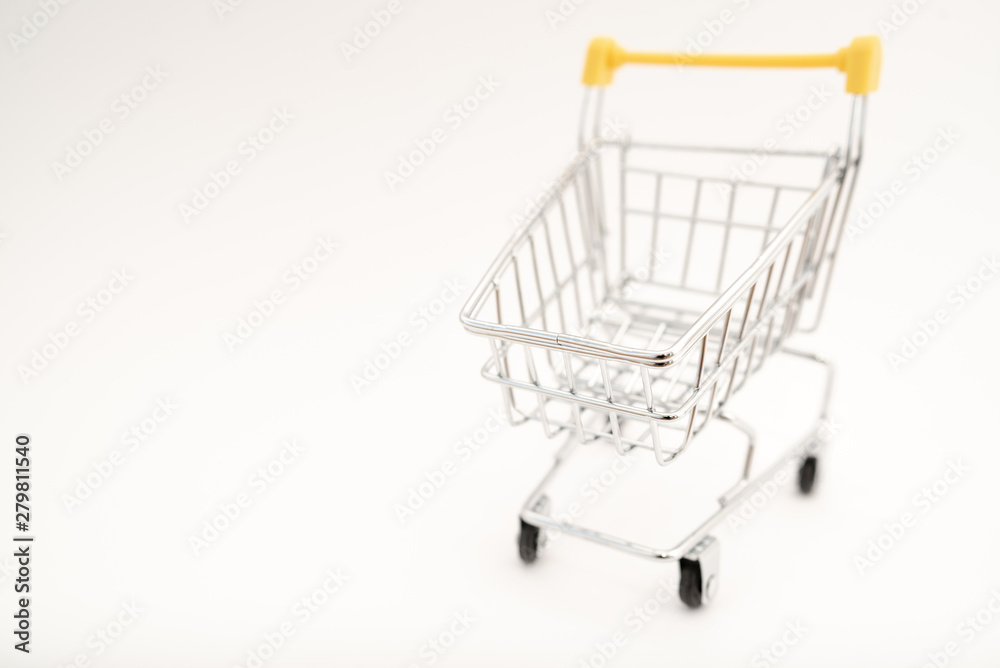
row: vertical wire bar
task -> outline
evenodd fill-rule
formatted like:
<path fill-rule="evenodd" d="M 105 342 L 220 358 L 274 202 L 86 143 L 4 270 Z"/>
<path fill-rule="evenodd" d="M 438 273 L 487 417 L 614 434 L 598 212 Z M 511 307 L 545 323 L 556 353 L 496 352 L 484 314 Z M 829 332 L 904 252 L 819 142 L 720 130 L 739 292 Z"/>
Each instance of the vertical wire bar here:
<path fill-rule="evenodd" d="M 519 264 L 516 255 L 512 257 L 514 273 L 515 283 L 518 301 L 519 311 L 521 319 L 521 325 L 527 327 L 528 325 L 523 299 L 520 276 L 519 275 Z"/>
<path fill-rule="evenodd" d="M 586 142 L 585 137 L 585 132 L 587 116 L 587 113 L 591 105 L 591 97 L 592 87 L 586 86 L 584 90 L 584 95 L 583 102 L 581 106 L 581 111 L 578 130 L 578 147 L 582 150 Z"/>
<path fill-rule="evenodd" d="M 609 410 L 609 420 L 614 444 L 617 452 L 621 455 L 625 454 L 624 446 L 621 435 L 617 412 L 613 410 Z M 606 394 L 606 399 L 609 405 L 614 403 L 612 386 L 606 359 L 600 359 L 599 364 Z"/>
<path fill-rule="evenodd" d="M 784 277 L 786 273 L 790 258 L 794 240 L 789 240 L 782 268 L 777 282 L 775 296 L 776 301 L 780 304 L 783 298 L 781 291 Z M 773 340 L 773 335 L 774 325 L 778 315 L 776 312 L 769 320 L 768 328 L 764 346 L 762 350 L 761 360 L 758 364 L 758 368 L 769 355 L 772 352 L 771 347 Z M 785 302 L 781 311 L 783 315 L 787 312 L 788 304 Z"/>
<path fill-rule="evenodd" d="M 703 378 L 707 350 L 708 332 L 702 338 L 698 365 L 697 380 L 695 387 L 696 391 L 701 389 L 701 385 Z"/>
<path fill-rule="evenodd" d="M 759 321 L 766 307 L 767 295 L 772 279 L 775 262 L 772 261 L 769 266 L 762 295 L 761 303 L 758 308 L 755 320 Z"/>
<path fill-rule="evenodd" d="M 819 280 L 819 275 L 823 268 L 827 254 L 827 250 L 835 220 L 835 212 L 831 206 L 829 208 L 830 198 L 829 193 L 824 200 L 823 205 L 824 213 L 829 212 L 822 241 L 819 247 L 815 262 L 816 266 L 814 278 L 810 281 L 809 294 L 810 298 L 814 293 L 815 287 Z"/>
<path fill-rule="evenodd" d="M 593 199 L 593 204 L 597 225 L 596 234 L 594 240 L 596 246 L 595 250 L 603 280 L 605 295 L 609 292 L 610 287 L 607 256 L 607 246 L 606 242 L 607 230 L 603 186 L 603 169 L 600 157 L 600 152 L 596 152 L 593 161 L 593 175 L 588 168 L 589 190 Z"/>
<path fill-rule="evenodd" d="M 562 333 L 569 333 L 565 316 L 561 284 L 558 275 L 550 234 L 548 220 L 546 216 L 542 215 L 543 231 L 545 236 L 547 249 L 558 307 L 558 311 Z"/>
<path fill-rule="evenodd" d="M 572 361 L 570 354 L 564 351 L 563 354 L 565 370 L 569 383 L 569 393 L 576 394 L 575 377 L 573 370 Z M 578 438 L 582 443 L 585 439 L 585 435 L 582 422 L 581 409 L 579 403 L 573 402 L 572 406 Z"/>
<path fill-rule="evenodd" d="M 702 179 L 696 179 L 696 185 L 687 244 L 681 279 L 681 287 L 687 287 L 687 278 L 693 247 L 693 243 L 700 203 L 700 198 L 702 186 Z"/>
<path fill-rule="evenodd" d="M 653 212 L 650 250 L 648 262 L 648 270 L 649 280 L 653 280 L 655 267 L 655 261 L 658 245 L 658 236 L 663 175 L 658 173 L 656 177 Z"/>
<path fill-rule="evenodd" d="M 828 194 L 817 207 L 818 213 L 817 222 L 818 220 L 817 228 L 814 236 L 814 240 L 808 260 L 811 264 L 816 264 L 825 244 L 826 240 L 829 236 L 827 232 L 828 228 L 827 222 L 828 218 L 827 213 L 827 206 L 830 198 Z M 816 239 L 824 239 L 820 243 L 816 243 Z"/>
<path fill-rule="evenodd" d="M 648 367 L 636 363 L 632 376 L 624 385 L 624 393 L 626 396 L 631 394 L 635 382 L 643 372 L 646 372 L 648 377 Z M 654 349 L 659 342 L 666 329 L 666 324 L 660 321 L 652 337 L 647 343 L 645 349 Z"/>
<path fill-rule="evenodd" d="M 734 207 L 738 183 L 733 183 L 730 192 L 730 196 L 724 230 L 724 234 L 720 257 L 719 267 L 716 284 L 716 291 L 720 291 L 724 274 L 733 219 Z"/>
<path fill-rule="evenodd" d="M 539 309 L 543 329 L 549 331 L 547 315 L 546 301 L 544 297 L 541 285 L 536 252 L 534 240 L 534 236 L 529 236 L 528 241 L 536 287 L 536 291 L 539 302 Z"/>
<path fill-rule="evenodd" d="M 755 333 L 752 338 L 748 353 L 747 362 L 745 370 L 742 378 L 736 389 L 739 389 L 743 387 L 752 375 L 754 355 L 755 355 L 757 345 L 759 338 L 759 334 Z"/>
<path fill-rule="evenodd" d="M 593 220 L 593 213 L 586 190 L 588 166 L 584 164 L 584 168 L 577 172 L 573 182 L 573 189 L 576 196 L 578 210 L 581 220 L 581 227 L 584 237 L 585 255 L 582 261 L 587 277 L 587 284 L 590 290 L 591 306 L 595 308 L 600 304 L 594 282 L 595 248 L 594 236 L 596 232 Z M 585 187 L 579 186 L 582 178 Z"/>
<path fill-rule="evenodd" d="M 820 295 L 814 322 L 810 330 L 817 328 L 824 312 L 832 276 L 834 270 L 852 201 L 857 182 L 857 172 L 863 152 L 863 135 L 867 112 L 867 95 L 856 95 L 853 104 L 848 147 L 844 170 L 834 203 L 831 222 L 837 220 L 837 234 L 831 249 L 826 278 Z M 852 147 L 851 142 L 855 133 L 855 116 L 857 116 L 857 141 L 856 156 L 852 156 Z M 843 206 L 838 217 L 836 211 L 846 184 L 846 190 Z M 851 181 L 847 186 L 848 177 Z"/>
<path fill-rule="evenodd" d="M 620 274 L 625 275 L 627 261 L 626 244 L 626 206 L 627 198 L 626 193 L 627 171 L 627 156 L 628 146 L 624 141 L 621 146 L 620 155 L 619 193 L 620 257 Z"/>
<path fill-rule="evenodd" d="M 706 354 L 707 356 L 708 333 L 706 333 L 701 340 L 697 377 L 697 381 L 694 390 L 696 396 L 701 391 L 704 374 Z M 697 400 L 691 411 L 692 417 L 689 429 L 689 436 L 694 426 L 699 406 L 702 401 Z M 687 440 L 685 438 L 685 446 Z"/>
<path fill-rule="evenodd" d="M 577 312 L 579 329 L 584 329 L 584 319 L 578 277 L 578 267 L 575 260 L 564 201 L 565 193 L 565 188 L 559 199 L 559 207 L 561 220 L 567 247 L 568 254 L 572 268 L 570 278 L 573 282 L 575 301 Z"/>
<path fill-rule="evenodd" d="M 781 293 L 776 295 L 782 306 L 780 313 L 782 320 L 781 330 L 779 332 L 779 340 L 787 322 L 793 296 L 790 290 L 787 298 Z M 774 341 L 773 333 L 775 324 L 778 318 L 779 313 L 776 313 L 769 323 L 767 336 L 762 353 L 760 364 L 770 355 Z M 788 267 L 794 244 L 794 238 L 789 241 L 785 261 L 783 264 L 778 283 L 778 288 L 780 292 Z M 789 280 L 789 289 L 795 283 L 794 271 Z M 805 244 L 806 240 L 804 237 L 801 243 Z"/>
<path fill-rule="evenodd" d="M 827 197 L 817 207 L 813 218 L 810 222 L 811 233 L 809 237 L 808 251 L 804 249 L 804 258 L 801 262 L 803 268 L 799 271 L 803 275 L 808 274 L 804 283 L 796 293 L 793 304 L 792 317 L 786 321 L 786 325 L 782 339 L 786 338 L 795 332 L 802 312 L 802 307 L 808 293 L 811 293 L 813 283 L 818 272 L 818 263 L 815 257 L 820 246 L 819 239 L 823 234 L 825 226 Z"/>
<path fill-rule="evenodd" d="M 541 392 L 536 392 L 539 418 L 542 423 L 544 431 L 547 436 L 553 435 L 550 429 L 546 409 L 547 398 Z M 523 345 L 525 355 L 526 365 L 528 370 L 529 378 L 534 386 L 540 386 L 536 369 L 533 358 L 532 347 L 526 344 Z"/>
<path fill-rule="evenodd" d="M 619 421 L 618 413 L 614 411 L 609 411 L 609 417 L 614 445 L 616 450 L 619 455 L 624 455 L 629 451 L 625 446 L 622 436 Z"/>
<path fill-rule="evenodd" d="M 724 328 L 720 340 L 719 349 L 716 357 L 715 366 L 717 370 L 720 366 L 724 351 L 732 316 L 732 307 L 726 312 Z M 710 421 L 715 409 L 715 399 L 717 392 L 719 383 L 718 378 L 713 382 L 708 407 L 705 419 L 706 424 Z"/>
<path fill-rule="evenodd" d="M 652 387 L 649 375 L 648 367 L 644 366 L 640 366 L 640 375 L 642 380 L 644 396 L 646 403 L 647 411 L 654 412 L 654 405 Z"/>
<path fill-rule="evenodd" d="M 678 365 L 672 379 L 669 384 L 665 392 L 661 397 L 661 401 L 669 406 L 671 396 L 681 377 L 684 371 L 686 371 L 693 356 L 689 353 L 686 353 L 682 362 Z"/>
<path fill-rule="evenodd" d="M 799 257 L 796 263 L 796 268 L 791 281 L 797 281 L 804 271 L 814 243 L 816 234 L 818 217 L 818 211 L 814 211 L 808 222 L 804 231 Z"/>
<path fill-rule="evenodd" d="M 720 341 L 720 345 L 716 361 L 716 365 L 720 364 L 722 359 L 726 343 L 727 343 L 728 334 L 731 322 L 732 312 L 732 306 L 726 313 L 723 330 Z"/>
<path fill-rule="evenodd" d="M 613 403 L 613 395 L 611 383 L 606 360 L 602 358 L 599 361 L 599 366 L 601 373 L 605 390 L 606 399 L 609 404 Z"/>
<path fill-rule="evenodd" d="M 770 239 L 770 235 L 773 229 L 773 223 L 780 194 L 782 189 L 776 186 L 773 190 L 772 200 L 764 232 L 763 241 L 761 245 L 761 253 L 765 249 Z"/>
<path fill-rule="evenodd" d="M 656 420 L 650 419 L 650 431 L 655 457 L 658 464 L 664 465 L 670 460 L 664 458 L 661 441 L 659 427 L 656 422 Z"/>
<path fill-rule="evenodd" d="M 598 227 L 596 228 L 601 238 L 606 232 L 605 208 L 604 204 L 603 173 L 602 155 L 603 147 L 595 152 L 592 160 L 594 168 L 593 180 L 591 184 L 592 191 L 591 192 L 593 199 Z"/>
<path fill-rule="evenodd" d="M 761 302 L 759 306 L 756 319 L 756 323 L 760 322 L 767 307 L 768 299 L 768 292 L 771 284 L 775 262 L 772 262 L 769 267 Z M 750 377 L 753 367 L 753 362 L 759 335 L 755 333 L 751 343 L 745 373 L 738 387 L 742 387 Z M 780 300 L 780 293 L 781 279 L 779 278 L 774 294 L 774 301 Z M 773 325 L 773 315 L 769 323 L 769 333 L 771 325 Z M 786 252 L 785 265 L 787 265 L 788 259 L 788 252 Z M 784 266 L 781 273 L 784 274 Z M 789 252 L 791 245 L 789 242 Z M 766 355 L 761 358 L 763 360 Z"/>
<path fill-rule="evenodd" d="M 800 280 L 807 270 L 808 259 L 811 254 L 813 245 L 819 230 L 820 213 L 815 210 L 808 222 L 804 232 L 798 260 L 790 282 L 790 287 Z M 792 334 L 794 324 L 797 320 L 798 308 L 801 302 L 800 298 L 805 289 L 804 285 L 795 290 L 794 294 L 790 294 L 781 328 L 777 339 L 779 343 Z"/>
<path fill-rule="evenodd" d="M 631 318 L 626 317 L 615 332 L 615 334 L 610 338 L 609 343 L 613 345 L 617 345 L 623 340 L 626 333 L 632 324 Z M 588 383 L 588 387 L 592 387 L 596 384 L 597 379 L 601 372 L 601 367 L 599 366 L 594 370 Z"/>
<path fill-rule="evenodd" d="M 748 292 L 747 301 L 739 331 L 737 338 L 737 345 L 743 341 L 753 301 L 759 280 L 753 284 Z M 725 403 L 731 395 L 740 357 L 738 353 L 734 358 L 728 386 L 721 403 Z M 770 270 L 767 277 L 770 278 Z"/>
<path fill-rule="evenodd" d="M 514 424 L 514 418 L 513 411 L 515 407 L 514 404 L 512 387 L 507 386 L 503 386 L 502 389 L 506 414 L 510 424 Z M 505 374 L 499 351 L 499 342 L 494 338 L 490 338 L 491 349 L 498 376 L 501 378 L 509 377 L 509 373 Z M 502 361 L 506 363 L 506 355 Z"/>
<path fill-rule="evenodd" d="M 698 410 L 698 403 L 696 403 L 691 410 L 691 415 L 685 435 L 685 436 L 679 448 L 673 453 L 671 453 L 665 463 L 671 460 L 688 445 L 694 432 L 695 421 Z"/>
<path fill-rule="evenodd" d="M 598 88 L 596 96 L 595 112 L 593 121 L 592 138 L 598 138 L 600 135 L 600 128 L 601 116 L 603 112 L 604 90 L 603 88 Z"/>
<path fill-rule="evenodd" d="M 500 294 L 500 289 L 499 284 L 494 281 L 493 283 L 493 287 L 495 299 L 495 304 L 497 315 L 497 324 L 503 324 Z"/>

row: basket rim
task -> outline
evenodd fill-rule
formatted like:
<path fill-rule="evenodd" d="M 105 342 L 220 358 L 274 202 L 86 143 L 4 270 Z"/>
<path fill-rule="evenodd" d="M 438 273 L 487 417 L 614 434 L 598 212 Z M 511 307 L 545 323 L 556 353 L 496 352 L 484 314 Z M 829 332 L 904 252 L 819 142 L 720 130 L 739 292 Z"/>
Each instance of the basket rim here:
<path fill-rule="evenodd" d="M 785 223 L 756 258 L 670 346 L 656 349 L 647 349 L 610 343 L 593 338 L 495 322 L 476 317 L 496 283 L 497 276 L 504 270 L 515 252 L 531 233 L 564 185 L 605 148 L 611 146 L 679 150 L 748 153 L 755 149 L 688 146 L 669 144 L 633 143 L 627 138 L 612 140 L 594 138 L 578 152 L 539 205 L 537 213 L 508 240 L 473 291 L 460 313 L 460 320 L 465 329 L 475 335 L 517 343 L 528 344 L 552 350 L 655 367 L 670 366 L 708 333 L 718 317 L 735 305 L 739 298 L 776 257 L 793 235 L 798 227 L 843 179 L 847 168 L 846 160 L 836 145 L 825 151 L 787 151 L 782 154 L 804 157 L 824 157 L 836 159 L 836 164 Z"/>

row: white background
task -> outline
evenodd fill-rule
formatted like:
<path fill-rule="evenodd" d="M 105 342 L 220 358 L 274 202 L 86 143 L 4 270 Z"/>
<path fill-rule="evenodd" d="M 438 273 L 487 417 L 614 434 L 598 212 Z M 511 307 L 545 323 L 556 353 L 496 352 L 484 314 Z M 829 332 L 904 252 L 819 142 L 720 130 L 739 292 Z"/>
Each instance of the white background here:
<path fill-rule="evenodd" d="M 11 471 L 15 434 L 33 438 L 33 651 L 29 657 L 12 650 L 12 560 L 4 547 L 0 665 L 64 666 L 82 655 L 95 666 L 235 666 L 293 614 L 292 606 L 338 568 L 350 579 L 263 664 L 278 666 L 539 666 L 602 665 L 598 649 L 620 632 L 625 639 L 607 665 L 765 665 L 758 653 L 780 641 L 790 622 L 807 630 L 779 661 L 787 666 L 920 666 L 952 640 L 960 651 L 949 666 L 993 666 L 1000 657 L 1000 619 L 968 638 L 958 626 L 989 603 L 1000 581 L 997 529 L 996 372 L 997 278 L 961 308 L 947 297 L 1000 248 L 995 208 L 998 99 L 997 4 L 986 2 L 911 2 L 886 37 L 882 88 L 870 98 L 867 150 L 854 208 L 865 209 L 898 178 L 907 189 L 862 235 L 845 242 L 823 329 L 803 344 L 840 362 L 834 413 L 843 426 L 825 457 L 816 496 L 803 500 L 788 484 L 738 532 L 722 525 L 722 584 L 716 605 L 693 613 L 672 599 L 638 630 L 626 620 L 677 568 L 562 538 L 530 569 L 516 558 L 517 511 L 557 448 L 534 425 L 498 432 L 467 462 L 454 455 L 453 444 L 483 426 L 501 397 L 477 375 L 488 348 L 458 326 L 459 305 L 512 230 L 511 220 L 573 154 L 583 53 L 589 38 L 606 33 L 633 50 L 681 50 L 727 8 L 734 18 L 708 47 L 719 52 L 827 52 L 892 20 L 893 2 L 657 2 L 590 0 L 552 27 L 557 2 L 408 0 L 386 29 L 348 63 L 339 46 L 386 4 L 247 1 L 221 16 L 210 0 L 163 3 L 83 0 L 66 5 L 16 51 L 5 36 L 0 64 L 3 95 L 0 278 L 4 471 Z M 817 84 L 839 92 L 843 79 L 834 72 L 715 72 L 638 69 L 621 72 L 609 100 L 639 138 L 759 146 Z M 179 211 L 269 118 L 277 107 L 295 119 L 188 224 Z M 644 459 L 615 488 L 640 500 L 609 526 L 659 528 L 664 521 L 638 485 L 657 493 L 660 469 Z M 796 143 L 822 148 L 844 136 L 844 100 L 837 96 L 793 137 Z M 437 126 L 448 139 L 393 193 L 383 175 Z M 284 289 L 286 301 L 232 353 L 223 338 L 273 289 Z M 242 492 L 252 504 L 197 557 L 188 539 Z M 448 459 L 457 472 L 404 524 L 393 508 Z M 413 343 L 359 395 L 349 379 L 403 331 Z M 914 358 L 894 369 L 886 356 L 942 308 L 948 320 Z M 248 479 L 293 437 L 306 450 L 259 496 Z M 340 248 L 296 291 L 281 278 L 327 234 Z M 52 166 L 106 117 L 116 128 L 61 181 Z M 906 511 L 918 520 L 877 562 L 860 572 L 855 559 Z M 123 120 L 111 109 L 151 65 L 169 75 Z M 446 109 L 474 92 L 481 76 L 501 85 L 459 128 L 444 123 Z M 89 323 L 76 309 L 124 267 L 135 278 Z M 137 450 L 128 452 L 121 435 L 150 417 L 159 398 L 179 406 Z M 912 497 L 947 472 L 951 460 L 970 468 L 928 512 L 919 511 Z M 80 332 L 27 382 L 17 370 L 72 321 Z M 903 166 L 949 127 L 959 138 L 915 181 Z M 117 449 L 125 461 L 72 511 L 65 499 Z M 410 314 L 432 304 L 452 279 L 465 290 L 427 329 L 417 331 Z M 420 651 L 462 612 L 476 619 L 442 657 Z M 0 9 L 0 29 L 17 33 L 39 5 L 17 0 Z M 108 647 L 95 639 L 132 600 L 142 612 Z M 11 474 L 3 473 L 4 543 L 13 531 Z M 796 393 L 815 384 L 778 374 L 771 387 Z"/>

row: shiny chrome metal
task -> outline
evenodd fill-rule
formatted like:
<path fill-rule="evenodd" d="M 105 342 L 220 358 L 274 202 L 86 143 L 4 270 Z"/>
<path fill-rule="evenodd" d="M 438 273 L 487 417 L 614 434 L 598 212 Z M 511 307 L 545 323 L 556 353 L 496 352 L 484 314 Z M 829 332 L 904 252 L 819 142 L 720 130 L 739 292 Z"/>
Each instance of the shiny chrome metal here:
<path fill-rule="evenodd" d="M 708 536 L 710 531 L 726 518 L 732 510 L 758 490 L 762 484 L 774 478 L 778 472 L 792 464 L 801 462 L 804 457 L 818 454 L 829 437 L 829 412 L 834 376 L 833 366 L 822 357 L 809 353 L 782 348 L 781 352 L 822 366 L 825 374 L 824 388 L 816 418 L 812 427 L 763 470 L 752 476 L 756 437 L 753 430 L 742 420 L 724 411 L 718 414 L 717 418 L 729 424 L 747 438 L 747 452 L 740 479 L 717 498 L 718 507 L 712 515 L 691 530 L 679 543 L 666 548 L 654 547 L 561 520 L 546 510 L 541 510 L 540 501 L 544 499 L 544 508 L 549 506 L 548 488 L 564 463 L 572 456 L 578 446 L 578 441 L 571 433 L 555 456 L 552 466 L 526 501 L 519 517 L 532 525 L 579 537 L 642 556 L 660 560 L 676 560 L 684 557 Z"/>
<path fill-rule="evenodd" d="M 660 465 L 676 460 L 732 396 L 743 389 L 771 355 L 799 331 L 814 329 L 822 315 L 861 156 L 866 99 L 855 98 L 845 151 L 772 151 L 769 161 L 787 161 L 795 175 L 812 166 L 819 180 L 810 186 L 788 180 L 739 180 L 665 166 L 690 152 L 731 167 L 733 159 L 753 153 L 744 149 L 663 145 L 597 138 L 600 91 L 589 92 L 581 118 L 581 150 L 534 215 L 507 243 L 465 305 L 460 319 L 470 332 L 492 339 L 491 357 L 482 370 L 485 377 L 504 386 L 505 405 L 516 407 L 516 418 L 540 422 L 549 437 L 571 428 L 580 438 L 609 440 L 620 453 L 636 446 L 651 450 Z M 720 214 L 712 215 L 703 204 L 710 191 L 726 192 Z M 740 203 L 745 193 L 761 197 L 761 209 L 748 215 Z M 583 427 L 594 412 L 605 416 L 606 432 Z M 749 262 L 741 251 L 755 238 L 760 249 Z M 661 243 L 679 254 L 666 259 Z M 617 151 L 617 160 L 600 158 Z"/>
<path fill-rule="evenodd" d="M 491 353 L 481 372 L 500 386 L 510 423 L 539 422 L 547 436 L 567 435 L 552 466 L 521 509 L 523 523 L 565 533 L 654 559 L 679 561 L 701 577 L 699 594 L 710 600 L 717 584 L 719 545 L 708 533 L 761 486 L 788 465 L 816 454 L 826 442 L 834 370 L 822 357 L 786 347 L 797 333 L 816 329 L 824 311 L 863 152 L 866 97 L 853 98 L 846 144 L 823 151 L 767 150 L 767 161 L 779 174 L 746 179 L 733 168 L 734 161 L 752 158 L 759 150 L 637 142 L 628 137 L 601 137 L 603 88 L 586 89 L 580 116 L 577 153 L 536 211 L 502 249 L 462 309 L 461 320 L 468 332 L 488 338 Z M 549 486 L 580 443 L 603 441 L 612 445 L 620 458 L 637 448 L 649 451 L 660 466 L 671 463 L 686 451 L 713 420 L 727 424 L 747 438 L 739 478 L 716 497 L 717 509 L 670 548 L 653 547 L 559 519 L 549 508 Z M 761 471 L 756 472 L 756 436 L 750 423 L 733 415 L 728 405 L 775 354 L 785 354 L 823 365 L 827 372 L 819 414 L 813 428 Z"/>

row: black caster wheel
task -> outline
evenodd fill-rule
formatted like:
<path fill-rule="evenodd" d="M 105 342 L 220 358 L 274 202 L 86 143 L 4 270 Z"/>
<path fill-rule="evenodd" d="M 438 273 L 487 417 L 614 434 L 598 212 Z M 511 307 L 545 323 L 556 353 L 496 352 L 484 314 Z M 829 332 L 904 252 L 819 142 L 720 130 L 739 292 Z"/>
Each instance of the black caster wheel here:
<path fill-rule="evenodd" d="M 716 592 L 718 581 L 719 548 L 716 540 L 710 536 L 706 536 L 680 560 L 679 598 L 690 608 L 695 609 L 712 601 Z"/>
<path fill-rule="evenodd" d="M 518 541 L 520 558 L 527 564 L 533 563 L 544 546 L 545 542 L 545 537 L 540 528 L 521 519 L 520 523 L 521 527 Z M 542 494 L 537 499 L 530 509 L 535 512 L 544 514 L 548 512 L 550 501 L 546 495 Z"/>
<path fill-rule="evenodd" d="M 798 485 L 801 493 L 807 495 L 811 493 L 814 487 L 816 480 L 818 460 L 816 456 L 809 455 L 805 458 L 800 465 L 798 472 Z"/>
<path fill-rule="evenodd" d="M 533 563 L 536 559 L 539 551 L 540 531 L 539 527 L 527 523 L 523 520 L 520 521 L 521 526 L 519 538 L 519 554 L 522 561 L 527 564 Z"/>

